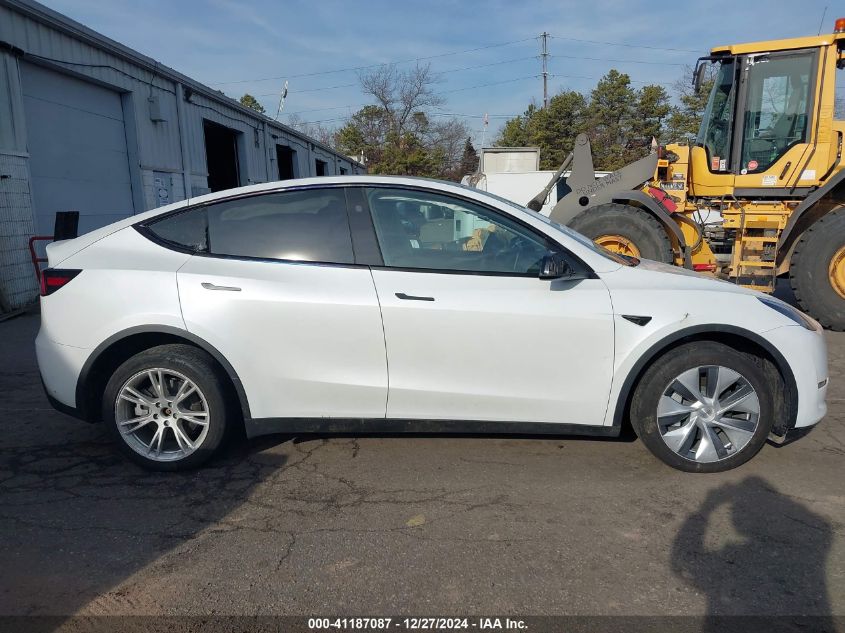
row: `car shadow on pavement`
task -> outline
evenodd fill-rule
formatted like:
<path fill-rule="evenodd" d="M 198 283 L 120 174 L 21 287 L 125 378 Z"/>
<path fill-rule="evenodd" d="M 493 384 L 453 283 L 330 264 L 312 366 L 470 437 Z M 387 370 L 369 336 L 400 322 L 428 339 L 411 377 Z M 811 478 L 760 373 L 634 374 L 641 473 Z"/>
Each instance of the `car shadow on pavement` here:
<path fill-rule="evenodd" d="M 214 547 L 219 534 L 239 529 L 238 520 L 226 518 L 247 502 L 255 488 L 285 465 L 286 457 L 273 453 L 269 443 L 235 441 L 225 453 L 198 471 L 154 474 L 131 464 L 118 453 L 100 425 L 88 425 L 42 409 L 42 414 L 30 423 L 44 429 L 44 442 L 28 441 L 22 444 L 0 444 L 0 609 L 0 615 L 57 616 L 44 622 L 48 630 L 81 609 L 94 613 L 132 612 L 131 597 L 116 588 L 168 552 L 182 550 L 188 558 L 192 549 Z M 15 421 L 7 412 L 0 411 L 0 425 L 7 433 Z M 285 542 L 278 543 L 280 557 L 285 556 Z M 214 528 L 199 541 L 198 536 L 208 528 Z M 58 433 L 48 433 L 52 426 Z"/>
<path fill-rule="evenodd" d="M 214 547 L 220 533 L 241 527 L 231 515 L 246 506 L 256 488 L 289 465 L 285 456 L 273 448 L 278 440 L 233 441 L 222 455 L 200 470 L 182 473 L 156 473 L 143 470 L 120 455 L 101 424 L 87 424 L 52 410 L 40 384 L 33 343 L 39 324 L 38 313 L 27 313 L 0 324 L 0 538 L 0 615 L 70 615 L 87 606 L 92 613 L 132 612 L 131 598 L 113 589 L 167 553 L 198 547 L 200 533 L 212 528 L 202 541 L 204 547 Z M 283 537 L 278 544 L 278 557 L 285 556 L 286 546 Z"/>
<path fill-rule="evenodd" d="M 698 511 L 687 518 L 675 538 L 671 555 L 672 571 L 688 585 L 707 597 L 707 613 L 702 622 L 701 631 L 774 631 L 802 629 L 816 631 L 835 631 L 826 579 L 826 563 L 833 539 L 833 527 L 822 517 L 808 509 L 801 501 L 780 492 L 764 479 L 753 475 L 737 483 L 728 483 L 710 491 Z M 745 616 L 747 614 L 768 614 L 765 618 Z"/>

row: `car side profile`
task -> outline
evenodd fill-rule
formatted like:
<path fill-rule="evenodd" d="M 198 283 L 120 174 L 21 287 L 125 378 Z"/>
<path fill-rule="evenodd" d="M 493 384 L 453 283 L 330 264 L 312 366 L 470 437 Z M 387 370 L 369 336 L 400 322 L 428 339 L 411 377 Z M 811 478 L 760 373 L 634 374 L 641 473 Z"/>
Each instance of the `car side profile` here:
<path fill-rule="evenodd" d="M 211 457 L 239 424 L 250 437 L 270 433 L 345 432 L 447 432 L 616 435 L 629 421 L 648 449 L 670 466 L 690 472 L 717 472 L 737 466 L 751 458 L 769 438 L 781 442 L 792 429 L 812 426 L 825 416 L 828 372 L 824 336 L 818 323 L 780 300 L 681 269 L 610 253 L 579 234 L 509 201 L 452 183 L 400 177 L 344 176 L 269 183 L 211 194 L 140 214 L 76 238 L 48 245 L 41 295 L 41 328 L 36 341 L 38 364 L 49 399 L 58 410 L 107 426 L 123 453 L 145 467 L 164 471 L 195 467 Z"/>

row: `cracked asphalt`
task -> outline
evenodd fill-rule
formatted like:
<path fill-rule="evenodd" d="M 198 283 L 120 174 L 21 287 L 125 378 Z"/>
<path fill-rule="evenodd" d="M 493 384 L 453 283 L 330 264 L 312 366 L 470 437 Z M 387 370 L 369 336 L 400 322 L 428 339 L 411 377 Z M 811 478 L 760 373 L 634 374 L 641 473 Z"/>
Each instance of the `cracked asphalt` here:
<path fill-rule="evenodd" d="M 119 457 L 101 427 L 76 421 L 50 409 L 40 387 L 33 347 L 39 315 L 28 314 L 0 324 L 0 615 L 142 614 L 199 615 L 435 615 L 500 614 L 667 615 L 742 614 L 845 615 L 845 385 L 845 334 L 828 333 L 831 361 L 830 412 L 822 424 L 802 439 L 781 447 L 768 445 L 744 468 L 718 475 L 688 475 L 664 467 L 635 440 L 509 437 L 389 436 L 274 436 L 236 443 L 208 467 L 186 474 L 150 474 Z"/>

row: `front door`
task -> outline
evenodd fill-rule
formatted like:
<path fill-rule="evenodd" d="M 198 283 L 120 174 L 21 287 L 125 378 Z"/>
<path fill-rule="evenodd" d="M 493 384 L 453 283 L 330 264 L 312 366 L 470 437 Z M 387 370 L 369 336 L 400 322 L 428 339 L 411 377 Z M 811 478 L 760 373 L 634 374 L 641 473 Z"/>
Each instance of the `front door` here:
<path fill-rule="evenodd" d="M 372 270 L 381 305 L 389 368 L 388 418 L 545 422 L 602 425 L 612 377 L 614 344 L 612 309 L 608 291 L 602 280 L 552 281 L 538 279 L 540 259 L 561 248 L 539 233 L 490 208 L 470 201 L 424 190 L 393 188 L 370 188 L 366 193 L 385 265 Z"/>

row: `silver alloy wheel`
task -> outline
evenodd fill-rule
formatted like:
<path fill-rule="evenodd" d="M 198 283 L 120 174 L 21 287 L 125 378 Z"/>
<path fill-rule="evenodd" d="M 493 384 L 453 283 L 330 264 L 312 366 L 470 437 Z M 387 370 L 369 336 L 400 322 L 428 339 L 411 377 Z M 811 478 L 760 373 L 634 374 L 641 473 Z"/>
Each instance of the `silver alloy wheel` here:
<path fill-rule="evenodd" d="M 706 365 L 687 370 L 671 381 L 662 394 L 657 409 L 657 424 L 661 437 L 668 447 L 683 458 L 702 463 L 719 461 L 728 458 L 742 450 L 752 438 L 758 426 L 760 414 L 760 404 L 756 391 L 746 378 L 733 369 L 715 365 Z"/>
<path fill-rule="evenodd" d="M 140 455 L 155 461 L 176 461 L 185 458 L 201 446 L 208 433 L 209 419 L 208 405 L 205 397 L 198 387 L 184 375 L 174 370 L 161 368 L 150 368 L 137 373 L 127 380 L 119 391 L 115 404 L 115 418 L 117 427 L 127 444 Z"/>

